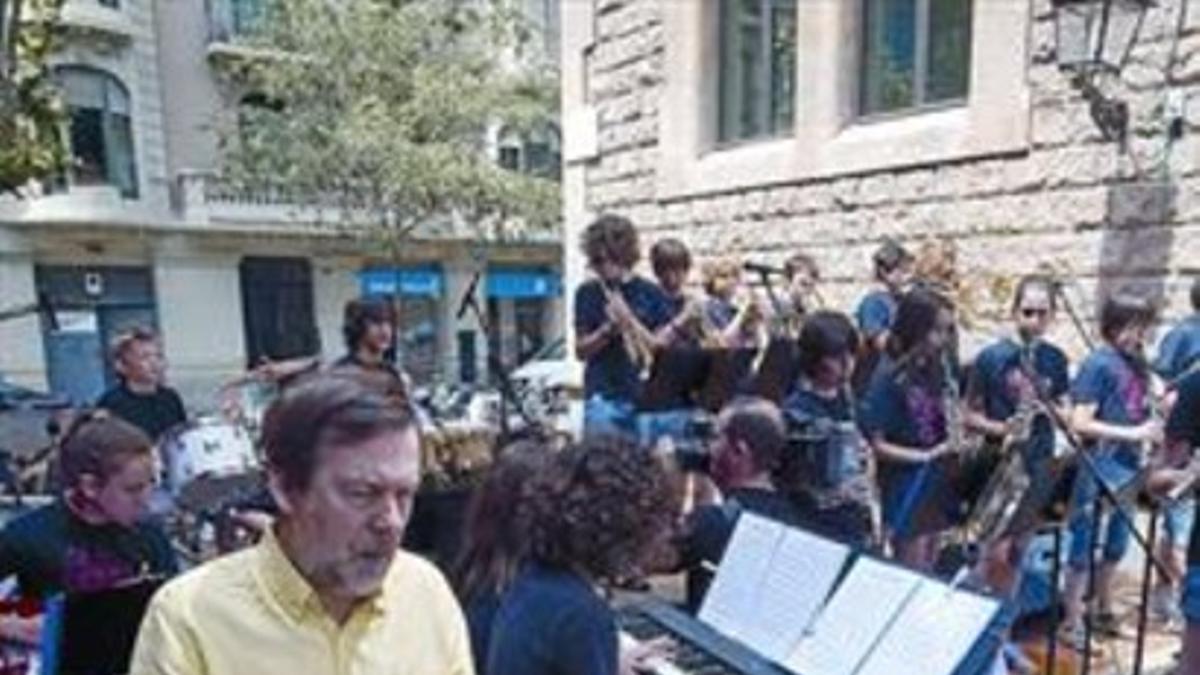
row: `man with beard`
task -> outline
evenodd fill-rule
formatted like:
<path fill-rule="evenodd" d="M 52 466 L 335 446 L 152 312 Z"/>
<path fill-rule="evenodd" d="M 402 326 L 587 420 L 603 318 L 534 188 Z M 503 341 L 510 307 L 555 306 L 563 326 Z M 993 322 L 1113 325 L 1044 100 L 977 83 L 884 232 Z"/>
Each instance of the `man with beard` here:
<path fill-rule="evenodd" d="M 410 411 L 369 374 L 327 373 L 288 389 L 267 413 L 263 438 L 271 492 L 279 507 L 279 518 L 255 547 L 203 565 L 164 587 L 154 598 L 140 632 L 130 672 L 134 675 L 253 673 L 260 675 L 310 673 L 427 673 L 467 675 L 473 672 L 466 627 L 454 597 L 438 570 L 420 558 L 398 550 L 420 478 L 420 442 Z"/>

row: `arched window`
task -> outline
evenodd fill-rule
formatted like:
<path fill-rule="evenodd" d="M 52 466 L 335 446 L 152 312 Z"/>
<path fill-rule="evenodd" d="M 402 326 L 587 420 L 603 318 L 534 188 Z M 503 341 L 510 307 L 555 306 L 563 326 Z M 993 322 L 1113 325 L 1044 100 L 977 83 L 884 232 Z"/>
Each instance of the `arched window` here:
<path fill-rule="evenodd" d="M 125 198 L 138 198 L 138 188 L 131 115 L 131 104 L 129 92 L 122 83 L 109 73 L 86 67 L 68 66 L 58 69 L 57 74 L 62 87 L 69 116 L 69 148 L 74 162 L 70 180 L 77 185 L 107 184 L 118 188 Z"/>

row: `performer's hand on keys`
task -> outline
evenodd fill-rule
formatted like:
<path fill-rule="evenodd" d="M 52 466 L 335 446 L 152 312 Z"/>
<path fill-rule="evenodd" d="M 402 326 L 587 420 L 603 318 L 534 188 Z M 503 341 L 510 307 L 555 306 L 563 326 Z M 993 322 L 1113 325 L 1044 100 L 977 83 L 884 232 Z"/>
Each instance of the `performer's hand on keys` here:
<path fill-rule="evenodd" d="M 669 662 L 674 656 L 676 649 L 675 643 L 669 638 L 665 636 L 627 646 L 622 645 L 620 656 L 620 675 L 635 675 L 653 670 L 656 663 L 664 661 Z"/>
<path fill-rule="evenodd" d="M 1157 419 L 1150 419 L 1138 426 L 1135 431 L 1136 440 L 1143 443 L 1154 444 L 1161 444 L 1164 439 L 1164 427 L 1162 421 Z"/>

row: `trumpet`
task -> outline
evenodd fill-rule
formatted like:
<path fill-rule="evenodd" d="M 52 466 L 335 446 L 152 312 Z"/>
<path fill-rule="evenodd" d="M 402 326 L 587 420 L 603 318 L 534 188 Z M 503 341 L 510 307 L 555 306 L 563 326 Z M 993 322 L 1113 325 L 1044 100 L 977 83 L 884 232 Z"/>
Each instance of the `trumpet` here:
<path fill-rule="evenodd" d="M 601 284 L 608 307 L 619 307 L 617 313 L 624 316 L 626 320 L 616 321 L 616 326 L 620 332 L 623 346 L 631 362 L 641 371 L 645 371 L 652 363 L 654 356 L 653 336 L 643 327 L 628 306 L 618 290 L 606 284 Z"/>

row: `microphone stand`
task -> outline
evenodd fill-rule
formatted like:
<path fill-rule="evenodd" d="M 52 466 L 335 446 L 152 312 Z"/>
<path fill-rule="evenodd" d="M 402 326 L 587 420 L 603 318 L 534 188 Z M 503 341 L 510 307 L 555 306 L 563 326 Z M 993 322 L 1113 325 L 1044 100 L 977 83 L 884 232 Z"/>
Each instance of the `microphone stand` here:
<path fill-rule="evenodd" d="M 1081 338 L 1089 352 L 1096 349 L 1095 342 L 1086 328 L 1074 306 L 1065 292 L 1062 283 L 1056 281 L 1051 286 L 1053 295 L 1057 296 L 1066 312 L 1070 318 L 1074 327 Z"/>
<path fill-rule="evenodd" d="M 1047 415 L 1059 431 L 1063 433 L 1078 459 L 1097 486 L 1098 490 L 1092 506 L 1088 572 L 1088 605 L 1092 603 L 1095 595 L 1096 573 L 1095 549 L 1100 527 L 1101 511 L 1106 502 L 1111 509 L 1113 517 L 1119 517 L 1125 520 L 1133 539 L 1144 552 L 1146 559 L 1146 575 L 1155 570 L 1169 577 L 1169 568 L 1156 556 L 1153 540 L 1145 537 L 1137 527 L 1133 517 L 1122 504 L 1116 491 L 1101 477 L 1095 462 L 1067 422 L 1055 407 L 1041 387 L 1034 387 L 1034 392 Z M 1088 619 L 1085 623 L 1083 675 L 1091 672 L 1092 621 Z M 1134 673 L 1141 673 L 1141 649 L 1135 655 Z M 1144 642 L 1145 622 L 1140 620 L 1138 642 Z M 1153 520 L 1151 526 L 1151 538 L 1156 535 Z"/>

